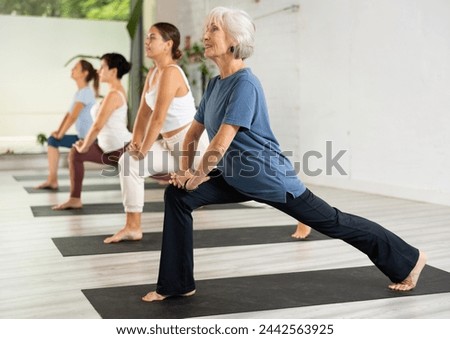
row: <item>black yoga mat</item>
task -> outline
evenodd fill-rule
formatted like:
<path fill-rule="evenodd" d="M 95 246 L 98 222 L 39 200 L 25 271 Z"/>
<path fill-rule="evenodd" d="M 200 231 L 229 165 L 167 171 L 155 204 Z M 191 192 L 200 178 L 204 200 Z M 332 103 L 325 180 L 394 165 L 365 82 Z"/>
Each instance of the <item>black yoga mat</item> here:
<path fill-rule="evenodd" d="M 206 280 L 201 280 L 196 282 L 197 293 L 191 297 L 179 297 L 169 298 L 161 302 L 146 303 L 140 300 L 142 296 L 155 289 L 155 285 L 141 285 L 81 290 L 102 318 L 109 319 L 176 319 L 246 312 L 261 311 L 308 306 L 414 296 L 450 292 L 450 273 L 427 265 L 423 271 L 418 285 L 414 290 L 406 292 L 391 291 L 387 287 L 389 280 L 374 266 L 348 268 L 268 275 Z"/>
<path fill-rule="evenodd" d="M 194 248 L 201 248 L 263 244 L 280 243 L 300 241 L 306 241 L 325 240 L 330 238 L 320 233 L 313 230 L 308 238 L 304 240 L 292 239 L 291 234 L 295 231 L 296 225 L 285 225 L 281 226 L 252 227 L 202 230 L 194 230 Z M 161 246 L 162 232 L 154 232 L 152 233 L 144 233 L 143 239 L 139 241 L 127 241 L 111 244 L 104 244 L 102 240 L 111 235 L 102 235 L 78 237 L 70 237 L 52 238 L 53 242 L 64 257 L 71 256 L 92 255 L 130 252 L 153 251 L 159 251 Z"/>
<path fill-rule="evenodd" d="M 112 214 L 124 213 L 124 206 L 120 203 L 101 203 L 97 204 L 84 204 L 82 209 L 52 210 L 52 206 L 30 206 L 34 217 L 64 216 L 73 215 L 89 215 Z M 231 204 L 220 204 L 204 206 L 201 210 L 211 210 L 234 209 L 238 209 L 259 208 L 261 207 L 252 207 L 247 205 L 236 203 Z M 164 212 L 164 202 L 146 202 L 143 209 L 143 212 Z"/>
<path fill-rule="evenodd" d="M 105 177 L 105 178 L 118 176 L 116 175 L 119 174 L 115 171 L 110 170 L 110 169 L 107 171 L 108 175 L 106 176 L 101 175 L 102 171 L 100 168 L 99 170 L 93 171 L 85 171 L 84 177 L 87 178 L 101 178 Z M 47 175 L 44 175 L 37 174 L 33 175 L 17 175 L 12 177 L 17 181 L 30 181 L 41 180 L 43 181 L 47 179 Z M 68 179 L 70 178 L 68 174 L 59 174 L 57 179 Z M 106 169 L 105 172 L 106 174 Z"/>
<path fill-rule="evenodd" d="M 121 190 L 119 182 L 118 184 L 99 184 L 83 185 L 82 191 L 84 192 L 108 191 L 119 191 Z M 23 187 L 27 192 L 32 194 L 36 193 L 63 192 L 70 192 L 70 186 L 59 186 L 57 190 L 45 189 L 37 189 L 33 187 Z M 165 189 L 166 185 L 163 185 L 156 182 L 145 182 L 145 189 Z"/>

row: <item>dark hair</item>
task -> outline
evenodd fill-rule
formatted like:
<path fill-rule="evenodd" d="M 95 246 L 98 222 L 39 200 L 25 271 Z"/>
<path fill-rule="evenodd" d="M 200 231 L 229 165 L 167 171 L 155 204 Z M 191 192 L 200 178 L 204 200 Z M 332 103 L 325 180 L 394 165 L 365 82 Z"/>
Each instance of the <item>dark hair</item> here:
<path fill-rule="evenodd" d="M 117 70 L 117 79 L 121 79 L 123 75 L 127 74 L 130 71 L 131 67 L 131 63 L 128 62 L 125 58 L 125 57 L 120 54 L 116 53 L 105 53 L 100 59 L 105 61 L 110 69 L 116 68 Z"/>
<path fill-rule="evenodd" d="M 151 26 L 154 27 L 158 30 L 162 37 L 164 41 L 167 41 L 172 40 L 173 42 L 172 49 L 171 53 L 174 60 L 177 60 L 181 58 L 182 54 L 181 50 L 179 49 L 180 43 L 180 33 L 177 27 L 172 24 L 165 22 L 158 22 Z"/>
<path fill-rule="evenodd" d="M 85 79 L 85 80 L 88 84 L 92 79 L 93 81 L 93 85 L 96 97 L 97 96 L 99 95 L 99 79 L 97 71 L 90 62 L 87 61 L 83 59 L 82 58 L 79 62 L 83 71 L 87 71 L 88 73 Z"/>

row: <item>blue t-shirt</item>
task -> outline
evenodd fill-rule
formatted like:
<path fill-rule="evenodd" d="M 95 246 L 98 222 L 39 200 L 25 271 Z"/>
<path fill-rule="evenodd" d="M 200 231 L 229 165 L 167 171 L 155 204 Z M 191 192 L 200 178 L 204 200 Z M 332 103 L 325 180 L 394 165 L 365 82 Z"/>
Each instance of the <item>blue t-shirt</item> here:
<path fill-rule="evenodd" d="M 204 125 L 211 141 L 215 137 L 222 123 L 241 127 L 224 156 L 217 166 L 227 183 L 239 191 L 251 197 L 277 202 L 286 202 L 286 192 L 298 197 L 306 190 L 305 185 L 299 180 L 291 163 L 281 152 L 279 144 L 270 128 L 268 111 L 262 87 L 259 81 L 253 74 L 249 68 L 245 68 L 222 80 L 219 75 L 210 80 L 194 119 Z"/>
<path fill-rule="evenodd" d="M 93 122 L 90 112 L 92 107 L 96 101 L 94 91 L 88 86 L 81 89 L 76 92 L 72 103 L 70 107 L 69 112 L 71 113 L 73 109 L 76 102 L 81 102 L 84 106 L 80 112 L 75 124 L 76 131 L 79 138 L 84 139 L 91 126 Z"/>

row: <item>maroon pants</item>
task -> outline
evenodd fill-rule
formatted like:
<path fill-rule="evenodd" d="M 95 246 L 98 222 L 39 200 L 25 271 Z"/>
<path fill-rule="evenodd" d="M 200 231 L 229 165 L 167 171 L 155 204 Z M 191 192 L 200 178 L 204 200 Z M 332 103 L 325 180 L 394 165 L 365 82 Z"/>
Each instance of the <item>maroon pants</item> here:
<path fill-rule="evenodd" d="M 84 162 L 88 161 L 91 162 L 108 165 L 116 165 L 120 157 L 125 151 L 125 147 L 105 154 L 96 142 L 90 148 L 88 152 L 84 153 L 79 153 L 74 146 L 69 153 L 69 168 L 70 172 L 71 188 L 70 197 L 77 198 L 81 197 L 82 184 L 84 176 Z"/>

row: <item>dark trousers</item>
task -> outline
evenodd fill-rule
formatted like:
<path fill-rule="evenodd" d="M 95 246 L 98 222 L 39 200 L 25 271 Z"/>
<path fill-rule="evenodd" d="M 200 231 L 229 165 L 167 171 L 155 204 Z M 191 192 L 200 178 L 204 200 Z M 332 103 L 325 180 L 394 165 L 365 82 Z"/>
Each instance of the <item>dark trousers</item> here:
<path fill-rule="evenodd" d="M 239 192 L 225 182 L 224 177 L 217 175 L 201 185 L 196 191 L 190 193 L 172 186 L 167 187 L 164 198 L 165 202 L 164 224 L 157 292 L 162 295 L 179 295 L 195 290 L 195 284 L 193 272 L 194 265 L 193 250 L 193 226 L 192 211 L 204 205 L 229 203 L 253 200 L 270 205 L 322 233 L 330 237 L 343 240 L 366 254 L 375 265 L 393 282 L 401 282 L 406 278 L 414 267 L 419 257 L 419 251 L 391 232 L 376 223 L 360 217 L 342 212 L 331 206 L 307 189 L 303 194 L 296 198 L 287 193 L 287 203 L 279 203 L 262 200 L 254 199 Z"/>
<path fill-rule="evenodd" d="M 104 153 L 97 143 L 93 143 L 87 153 L 79 153 L 74 146 L 69 153 L 69 169 L 71 184 L 70 197 L 77 198 L 81 198 L 82 185 L 84 177 L 84 162 L 92 162 L 102 164 L 116 166 L 119 160 L 119 159 L 124 152 L 126 147 L 107 153 Z"/>
<path fill-rule="evenodd" d="M 60 147 L 71 148 L 75 142 L 76 143 L 79 139 L 80 140 L 77 135 L 64 135 L 61 139 L 57 139 L 52 136 L 49 137 L 47 141 L 48 146 L 50 146 L 56 148 Z"/>

